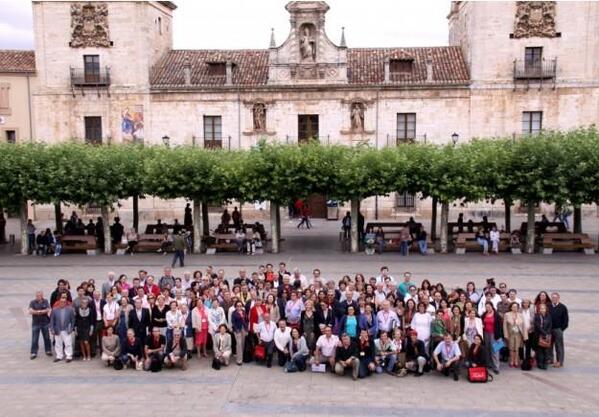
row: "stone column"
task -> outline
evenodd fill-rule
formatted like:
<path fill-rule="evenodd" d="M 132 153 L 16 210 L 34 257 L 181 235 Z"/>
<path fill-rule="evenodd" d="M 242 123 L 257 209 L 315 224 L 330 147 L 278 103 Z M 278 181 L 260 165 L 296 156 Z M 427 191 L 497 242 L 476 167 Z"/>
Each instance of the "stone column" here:
<path fill-rule="evenodd" d="M 278 204 L 270 200 L 270 215 L 271 237 L 271 252 L 275 254 L 279 252 L 279 223 L 277 219 L 278 217 L 277 212 L 279 208 Z"/>
<path fill-rule="evenodd" d="M 102 206 L 101 211 L 101 216 L 103 221 L 104 237 L 104 254 L 112 254 L 112 240 L 110 230 L 110 206 Z"/>
<path fill-rule="evenodd" d="M 351 252 L 356 254 L 359 250 L 358 222 L 360 201 L 357 197 L 351 200 Z"/>
<path fill-rule="evenodd" d="M 449 203 L 445 202 L 442 202 L 441 209 L 441 213 L 440 236 L 440 241 L 441 253 L 445 254 L 448 253 L 448 223 L 449 207 Z"/>
<path fill-rule="evenodd" d="M 197 254 L 201 253 L 202 231 L 201 201 L 194 198 L 193 203 L 193 213 L 192 211 L 193 219 L 193 252 Z"/>
<path fill-rule="evenodd" d="M 20 205 L 20 209 L 19 213 L 20 217 L 21 247 L 21 255 L 28 255 L 28 238 L 27 231 L 28 211 L 28 207 L 27 200 L 23 200 Z"/>
<path fill-rule="evenodd" d="M 530 254 L 534 253 L 535 249 L 535 202 L 528 202 L 527 209 L 527 230 L 525 251 Z"/>

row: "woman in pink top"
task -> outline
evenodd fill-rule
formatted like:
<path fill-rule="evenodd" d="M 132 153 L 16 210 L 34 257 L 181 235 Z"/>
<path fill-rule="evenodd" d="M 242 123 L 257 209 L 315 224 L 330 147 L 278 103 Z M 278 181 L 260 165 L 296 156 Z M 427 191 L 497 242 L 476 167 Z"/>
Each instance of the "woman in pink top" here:
<path fill-rule="evenodd" d="M 198 300 L 196 307 L 192 310 L 192 326 L 195 331 L 195 343 L 197 350 L 197 355 L 198 359 L 202 356 L 207 357 L 206 349 L 207 339 L 209 328 L 209 324 L 208 313 L 202 301 Z"/>

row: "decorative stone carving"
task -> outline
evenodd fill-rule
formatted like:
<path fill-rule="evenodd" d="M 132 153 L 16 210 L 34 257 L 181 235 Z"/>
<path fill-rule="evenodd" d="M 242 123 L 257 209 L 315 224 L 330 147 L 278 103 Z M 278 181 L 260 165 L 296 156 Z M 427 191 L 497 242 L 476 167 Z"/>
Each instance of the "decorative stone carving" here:
<path fill-rule="evenodd" d="M 300 51 L 300 55 L 303 60 L 308 60 L 315 61 L 316 57 L 316 44 L 314 36 L 314 29 L 313 25 L 309 24 L 304 24 L 301 28 L 301 33 L 299 41 Z"/>
<path fill-rule="evenodd" d="M 253 112 L 253 123 L 254 131 L 261 132 L 266 131 L 266 107 L 264 103 L 255 103 L 252 110 Z"/>
<path fill-rule="evenodd" d="M 364 105 L 360 102 L 354 102 L 351 107 L 351 128 L 353 131 L 360 132 L 364 131 Z"/>
<path fill-rule="evenodd" d="M 113 46 L 109 36 L 108 15 L 108 9 L 106 3 L 92 3 L 84 4 L 76 3 L 71 5 L 71 39 L 70 46 L 74 48 L 87 47 L 108 47 Z"/>
<path fill-rule="evenodd" d="M 543 37 L 556 37 L 555 20 L 555 1 L 516 1 L 517 8 L 515 18 L 514 38 Z"/>

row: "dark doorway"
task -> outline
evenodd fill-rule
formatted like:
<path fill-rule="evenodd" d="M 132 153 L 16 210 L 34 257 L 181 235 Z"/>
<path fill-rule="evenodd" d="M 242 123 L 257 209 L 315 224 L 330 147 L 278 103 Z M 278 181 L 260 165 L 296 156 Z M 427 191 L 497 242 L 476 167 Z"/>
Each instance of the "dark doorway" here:
<path fill-rule="evenodd" d="M 306 202 L 309 206 L 312 218 L 326 218 L 327 214 L 326 197 L 321 194 L 311 194 L 306 200 Z"/>
<path fill-rule="evenodd" d="M 298 115 L 298 142 L 299 144 L 308 142 L 311 138 L 312 139 L 318 140 L 319 134 L 319 116 L 314 114 L 310 115 Z"/>

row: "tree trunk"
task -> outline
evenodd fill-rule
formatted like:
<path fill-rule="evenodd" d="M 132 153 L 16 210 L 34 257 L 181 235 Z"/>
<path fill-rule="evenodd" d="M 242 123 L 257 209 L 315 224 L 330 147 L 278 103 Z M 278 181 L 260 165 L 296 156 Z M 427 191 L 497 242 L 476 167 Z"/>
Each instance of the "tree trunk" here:
<path fill-rule="evenodd" d="M 202 235 L 205 236 L 209 236 L 209 219 L 208 206 L 208 202 L 206 201 L 202 201 L 201 205 L 202 227 Z"/>
<path fill-rule="evenodd" d="M 527 228 L 526 245 L 525 249 L 526 253 L 530 254 L 534 253 L 535 249 L 535 202 L 528 202 L 527 209 Z"/>
<path fill-rule="evenodd" d="M 54 204 L 55 218 L 55 230 L 57 230 L 59 234 L 63 235 L 63 224 L 62 220 L 61 203 L 56 203 Z"/>
<path fill-rule="evenodd" d="M 356 254 L 359 250 L 358 221 L 359 213 L 360 201 L 357 197 L 351 200 L 351 252 Z"/>
<path fill-rule="evenodd" d="M 20 223 L 21 245 L 21 255 L 28 255 L 28 238 L 27 231 L 28 213 L 28 209 L 27 200 L 21 201 L 19 215 L 20 213 Z"/>
<path fill-rule="evenodd" d="M 580 205 L 576 206 L 574 206 L 573 215 L 573 232 L 576 233 L 582 233 L 582 210 Z"/>
<path fill-rule="evenodd" d="M 448 223 L 449 207 L 449 203 L 443 201 L 441 208 L 441 213 L 440 236 L 441 253 L 445 254 L 448 253 Z"/>
<path fill-rule="evenodd" d="M 280 210 L 280 206 L 277 202 L 276 207 L 276 213 L 277 233 L 277 239 L 279 251 L 281 250 L 281 221 Z"/>
<path fill-rule="evenodd" d="M 200 200 L 193 200 L 193 213 L 192 211 L 193 219 L 193 252 L 197 254 L 201 254 L 202 230 L 202 218 L 201 214 L 202 210 Z"/>
<path fill-rule="evenodd" d="M 437 221 L 437 209 L 438 203 L 437 198 L 433 197 L 432 200 L 432 204 L 431 225 L 430 234 L 433 244 L 436 239 Z"/>
<path fill-rule="evenodd" d="M 138 208 L 139 200 L 139 196 L 134 194 L 133 199 L 133 227 L 137 233 L 139 232 L 138 227 L 139 229 L 139 206 Z"/>
<path fill-rule="evenodd" d="M 271 252 L 275 254 L 279 252 L 279 223 L 277 220 L 277 213 L 280 207 L 274 202 L 270 200 L 270 215 L 271 237 Z"/>
<path fill-rule="evenodd" d="M 505 200 L 504 198 L 504 203 L 505 209 L 504 207 L 505 223 L 505 228 L 506 232 L 511 233 L 511 209 L 512 203 L 511 199 L 507 198 Z"/>
<path fill-rule="evenodd" d="M 104 254 L 112 254 L 112 239 L 110 231 L 110 206 L 102 206 L 101 211 L 101 216 L 103 221 L 104 237 Z"/>

